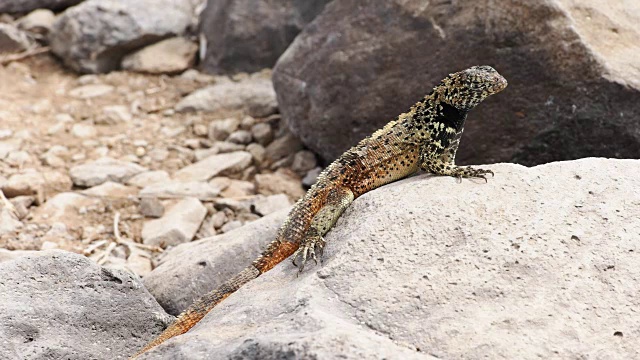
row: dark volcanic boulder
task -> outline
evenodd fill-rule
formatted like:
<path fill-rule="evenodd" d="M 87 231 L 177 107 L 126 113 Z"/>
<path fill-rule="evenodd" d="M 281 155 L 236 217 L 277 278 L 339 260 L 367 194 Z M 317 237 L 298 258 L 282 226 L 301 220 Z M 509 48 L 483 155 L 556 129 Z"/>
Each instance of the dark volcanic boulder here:
<path fill-rule="evenodd" d="M 37 9 L 43 9 L 60 10 L 78 4 L 84 0 L 0 0 L 0 13 L 25 13 Z"/>
<path fill-rule="evenodd" d="M 207 40 L 207 49 L 205 58 L 202 65 L 205 71 L 213 73 L 232 73 L 244 71 L 251 72 L 272 67 L 280 56 L 306 24 L 313 20 L 331 0 L 209 0 L 206 8 L 201 15 L 202 30 Z"/>
<path fill-rule="evenodd" d="M 279 60 L 274 72 L 274 82 L 281 112 L 293 131 L 311 148 L 328 160 L 334 159 L 356 142 L 409 108 L 447 74 L 478 64 L 492 65 L 511 83 L 504 92 L 489 99 L 470 114 L 458 156 L 458 163 L 513 161 L 528 165 L 595 155 L 613 157 L 638 157 L 640 153 L 640 70 L 637 62 L 640 57 L 640 2 L 608 3 L 602 0 L 575 1 L 571 0 L 507 0 L 498 2 L 487 0 L 436 3 L 413 0 L 342 0 L 330 4 L 297 38 Z"/>

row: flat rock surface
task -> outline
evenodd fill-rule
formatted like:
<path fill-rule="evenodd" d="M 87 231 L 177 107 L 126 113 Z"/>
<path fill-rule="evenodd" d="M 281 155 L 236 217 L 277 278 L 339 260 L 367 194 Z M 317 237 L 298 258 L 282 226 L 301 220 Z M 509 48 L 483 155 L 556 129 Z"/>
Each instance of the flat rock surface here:
<path fill-rule="evenodd" d="M 324 267 L 309 265 L 300 278 L 290 261 L 286 261 L 229 297 L 189 332 L 160 346 L 142 359 L 208 359 L 221 358 L 268 359 L 296 358 L 397 359 L 474 359 L 604 358 L 627 359 L 640 358 L 637 340 L 640 335 L 639 297 L 640 277 L 637 236 L 640 232 L 640 160 L 591 159 L 554 163 L 531 168 L 507 164 L 487 166 L 497 174 L 487 182 L 428 176 L 414 177 L 363 195 L 348 209 L 328 235 Z M 193 283 L 182 284 L 181 288 L 190 287 Z"/>
<path fill-rule="evenodd" d="M 125 359 L 144 343 L 145 339 L 160 332 L 168 318 L 157 303 L 144 288 L 137 277 L 125 272 L 103 268 L 81 255 L 59 251 L 47 251 L 32 255 L 26 255 L 0 262 L 0 292 L 2 296 L 2 305 L 0 309 L 0 359 Z"/>

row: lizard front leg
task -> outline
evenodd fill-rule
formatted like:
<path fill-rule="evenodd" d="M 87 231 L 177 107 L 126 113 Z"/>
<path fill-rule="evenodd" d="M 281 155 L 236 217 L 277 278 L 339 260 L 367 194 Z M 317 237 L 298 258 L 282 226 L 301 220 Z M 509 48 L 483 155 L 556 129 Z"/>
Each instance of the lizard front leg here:
<path fill-rule="evenodd" d="M 455 177 L 459 179 L 464 178 L 481 178 L 487 181 L 485 174 L 489 174 L 494 175 L 493 171 L 485 169 L 478 169 L 467 166 L 459 166 L 455 165 L 454 160 L 455 154 L 457 147 L 438 152 L 437 149 L 433 149 L 433 146 L 427 146 L 420 152 L 420 166 L 422 170 L 433 173 L 438 175 L 451 176 Z"/>
<path fill-rule="evenodd" d="M 309 256 L 317 263 L 317 254 L 322 262 L 323 249 L 326 243 L 324 236 L 333 226 L 341 215 L 352 202 L 354 199 L 354 193 L 348 188 L 341 187 L 330 190 L 325 203 L 321 209 L 316 213 L 311 222 L 310 227 L 302 241 L 297 251 L 293 254 L 292 259 L 294 265 L 299 266 L 299 273 L 303 271 L 306 262 Z M 301 257 L 301 261 L 299 265 L 295 262 L 299 255 Z"/>

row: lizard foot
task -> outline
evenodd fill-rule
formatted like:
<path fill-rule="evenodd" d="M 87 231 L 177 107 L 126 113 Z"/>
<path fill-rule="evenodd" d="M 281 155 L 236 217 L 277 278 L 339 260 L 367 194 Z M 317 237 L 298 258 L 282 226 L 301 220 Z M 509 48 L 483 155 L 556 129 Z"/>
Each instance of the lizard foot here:
<path fill-rule="evenodd" d="M 486 183 L 487 181 L 486 174 L 491 174 L 492 178 L 494 176 L 494 172 L 492 170 L 482 169 L 475 169 L 471 167 L 463 167 L 455 176 L 457 177 L 458 181 L 458 182 L 462 182 L 462 178 L 481 178 L 485 180 Z"/>
<path fill-rule="evenodd" d="M 298 274 L 302 272 L 304 268 L 306 262 L 309 256 L 313 259 L 316 264 L 318 263 L 318 256 L 320 259 L 320 263 L 322 263 L 323 252 L 326 241 L 322 236 L 316 235 L 314 236 L 310 236 L 304 239 L 297 251 L 292 255 L 292 261 L 294 265 L 299 267 Z M 300 264 L 295 263 L 298 256 L 301 256 L 301 260 Z"/>

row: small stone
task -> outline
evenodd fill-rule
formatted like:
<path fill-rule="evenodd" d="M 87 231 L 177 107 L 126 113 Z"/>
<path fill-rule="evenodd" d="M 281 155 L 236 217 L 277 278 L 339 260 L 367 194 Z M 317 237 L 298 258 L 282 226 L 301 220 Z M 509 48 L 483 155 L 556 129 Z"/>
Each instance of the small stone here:
<path fill-rule="evenodd" d="M 251 130 L 252 126 L 256 123 L 256 119 L 251 116 L 245 116 L 242 120 L 240 126 L 241 129 L 246 130 Z"/>
<path fill-rule="evenodd" d="M 109 85 L 101 84 L 89 84 L 91 85 L 86 85 L 75 88 L 69 91 L 69 96 L 80 99 L 88 99 L 103 96 L 108 94 L 114 91 L 114 87 Z"/>
<path fill-rule="evenodd" d="M 201 146 L 200 140 L 198 139 L 192 138 L 190 139 L 185 139 L 183 143 L 184 146 L 191 149 L 199 149 Z"/>
<path fill-rule="evenodd" d="M 131 248 L 131 252 L 129 256 L 126 261 L 126 268 L 138 276 L 143 277 L 152 271 L 153 268 L 150 254 L 136 248 Z"/>
<path fill-rule="evenodd" d="M 48 224 L 49 222 L 59 221 L 64 223 L 68 226 L 77 226 L 86 223 L 86 219 L 81 216 L 82 209 L 86 209 L 92 207 L 96 207 L 101 204 L 101 200 L 96 198 L 89 197 L 75 193 L 69 192 L 56 194 L 42 205 L 32 210 L 36 222 L 46 220 Z"/>
<path fill-rule="evenodd" d="M 77 123 L 72 126 L 71 133 L 73 135 L 76 137 L 85 139 L 88 138 L 93 138 L 97 136 L 97 130 L 94 125 L 89 124 L 81 123 Z"/>
<path fill-rule="evenodd" d="M 98 185 L 108 180 L 121 183 L 126 181 L 138 174 L 147 170 L 147 169 L 134 163 L 105 157 L 92 162 L 72 167 L 69 172 L 74 184 L 81 187 L 90 187 Z"/>
<path fill-rule="evenodd" d="M 271 164 L 270 169 L 275 171 L 276 170 L 280 168 L 288 167 L 292 167 L 291 166 L 293 162 L 294 154 L 291 154 L 287 156 L 276 161 Z"/>
<path fill-rule="evenodd" d="M 135 155 L 138 157 L 144 157 L 142 156 L 146 155 L 146 149 L 143 147 L 137 147 L 135 151 Z"/>
<path fill-rule="evenodd" d="M 230 134 L 237 130 L 240 125 L 240 120 L 233 118 L 225 118 L 227 119 L 216 120 L 212 121 L 209 125 L 208 134 L 208 138 L 212 140 L 224 140 L 228 138 Z"/>
<path fill-rule="evenodd" d="M 237 82 L 228 81 L 220 82 L 195 91 L 181 100 L 174 108 L 179 112 L 202 111 L 212 112 L 242 110 L 249 115 L 255 117 L 267 117 L 277 111 L 277 104 L 276 95 L 270 79 L 265 77 L 254 76 Z"/>
<path fill-rule="evenodd" d="M 203 222 L 200 228 L 196 234 L 196 239 L 201 239 L 210 237 L 214 236 L 218 233 L 217 232 L 212 223 L 211 218 L 212 217 L 207 217 Z"/>
<path fill-rule="evenodd" d="M 45 36 L 49 33 L 52 27 L 55 20 L 55 14 L 51 10 L 47 9 L 36 9 L 25 16 L 21 18 L 17 21 L 18 27 L 29 32 Z"/>
<path fill-rule="evenodd" d="M 282 209 L 288 208 L 291 204 L 290 200 L 286 195 L 282 194 L 277 194 L 264 197 L 260 197 L 254 201 L 251 207 L 252 211 L 257 214 L 261 216 L 265 216 L 272 213 Z"/>
<path fill-rule="evenodd" d="M 72 185 L 71 179 L 65 174 L 57 171 L 50 171 L 40 172 L 34 169 L 23 169 L 25 170 L 11 176 L 8 181 L 1 185 L 1 189 L 8 198 L 24 195 L 37 195 L 39 203 L 51 196 L 57 193 L 67 191 L 71 189 Z"/>
<path fill-rule="evenodd" d="M 229 185 L 222 191 L 220 195 L 226 198 L 240 198 L 249 196 L 255 194 L 256 187 L 254 183 L 249 181 L 239 180 L 230 180 Z"/>
<path fill-rule="evenodd" d="M 184 126 L 180 126 L 172 127 L 165 126 L 160 129 L 161 133 L 168 138 L 174 138 L 183 133 L 188 129 Z"/>
<path fill-rule="evenodd" d="M 125 198 L 136 195 L 137 191 L 135 188 L 126 186 L 115 182 L 107 181 L 101 184 L 81 191 L 81 193 L 87 195 L 103 197 L 112 198 Z"/>
<path fill-rule="evenodd" d="M 215 199 L 214 205 L 217 210 L 229 209 L 236 213 L 243 212 L 250 212 L 250 203 L 246 201 L 242 201 L 234 199 L 228 198 Z"/>
<path fill-rule="evenodd" d="M 44 251 L 49 250 L 59 249 L 59 245 L 57 243 L 50 241 L 43 241 L 42 245 L 40 250 Z"/>
<path fill-rule="evenodd" d="M 42 158 L 43 164 L 55 168 L 60 168 L 65 167 L 66 163 L 65 160 L 55 155 L 51 154 L 45 154 Z"/>
<path fill-rule="evenodd" d="M 238 144 L 226 141 L 219 141 L 215 143 L 215 147 L 217 148 L 219 153 L 226 153 L 238 151 L 243 151 L 245 148 L 245 146 L 241 144 Z"/>
<path fill-rule="evenodd" d="M 301 185 L 299 178 L 293 173 L 280 168 L 276 173 L 270 174 L 260 174 L 256 175 L 255 179 L 258 189 L 258 193 L 266 195 L 270 195 L 283 193 L 287 195 L 290 199 L 294 201 L 304 196 L 305 192 Z"/>
<path fill-rule="evenodd" d="M 316 167 L 316 168 L 309 170 L 302 180 L 302 183 L 305 188 L 309 188 L 314 184 L 316 183 L 318 177 L 322 171 L 322 167 Z"/>
<path fill-rule="evenodd" d="M 266 146 L 273 141 L 274 135 L 272 127 L 266 122 L 262 122 L 256 124 L 251 127 L 251 132 L 253 137 L 257 142 L 263 146 Z"/>
<path fill-rule="evenodd" d="M 241 213 L 237 215 L 236 220 L 238 220 L 242 222 L 244 224 L 258 220 L 262 217 L 258 215 L 253 213 Z"/>
<path fill-rule="evenodd" d="M 174 179 L 185 182 L 192 181 L 206 181 L 220 174 L 222 175 L 240 172 L 250 165 L 251 161 L 251 154 L 242 151 L 213 155 L 186 167 L 181 169 L 174 174 Z"/>
<path fill-rule="evenodd" d="M 236 220 L 232 220 L 234 221 L 231 221 L 222 226 L 220 230 L 221 230 L 222 233 L 226 233 L 239 228 L 243 225 L 241 221 Z"/>
<path fill-rule="evenodd" d="M 3 206 L 0 210 L 0 236 L 13 233 L 21 229 L 23 225 L 10 210 Z"/>
<path fill-rule="evenodd" d="M 8 139 L 6 140 L 0 141 L 0 159 L 2 159 L 6 157 L 10 152 L 20 150 L 23 141 L 19 139 Z"/>
<path fill-rule="evenodd" d="M 293 160 L 291 167 L 293 171 L 302 176 L 303 176 L 310 170 L 317 166 L 317 160 L 315 154 L 310 151 L 306 150 L 301 150 L 294 155 Z"/>
<path fill-rule="evenodd" d="M 211 216 L 211 220 L 210 221 L 212 225 L 215 229 L 220 229 L 228 220 L 228 218 L 224 211 L 218 211 Z"/>
<path fill-rule="evenodd" d="M 5 159 L 5 162 L 11 166 L 21 168 L 25 165 L 29 163 L 33 163 L 32 158 L 28 152 L 20 150 L 16 151 L 13 151 L 8 154 Z"/>
<path fill-rule="evenodd" d="M 102 111 L 104 116 L 109 120 L 116 122 L 127 122 L 131 121 L 133 117 L 129 110 L 126 106 L 120 105 L 112 105 L 108 106 L 104 106 Z"/>
<path fill-rule="evenodd" d="M 302 149 L 303 145 L 297 137 L 288 131 L 284 136 L 276 139 L 272 142 L 266 147 L 266 155 L 269 160 L 273 162 L 281 159 L 286 157 L 291 154 L 293 154 Z"/>
<path fill-rule="evenodd" d="M 12 136 L 13 134 L 13 130 L 9 129 L 0 129 L 0 140 L 3 140 L 8 138 Z"/>
<path fill-rule="evenodd" d="M 201 124 L 197 124 L 193 126 L 193 129 L 194 135 L 199 136 L 207 136 L 208 134 L 208 129 L 205 125 Z"/>
<path fill-rule="evenodd" d="M 64 131 L 66 126 L 65 125 L 64 123 L 56 123 L 48 128 L 47 130 L 47 134 L 50 135 L 54 135 L 60 133 Z"/>
<path fill-rule="evenodd" d="M 199 228 L 206 215 L 207 210 L 198 199 L 192 198 L 185 198 L 169 208 L 161 218 L 149 221 L 143 224 L 142 237 L 145 244 L 160 246 L 164 248 L 169 246 L 191 241 Z"/>
<path fill-rule="evenodd" d="M 216 147 L 211 147 L 213 148 L 205 149 L 198 149 L 194 151 L 195 161 L 200 161 L 208 157 L 219 153 L 219 149 Z"/>
<path fill-rule="evenodd" d="M 101 80 L 100 79 L 97 75 L 93 74 L 86 74 L 80 76 L 76 79 L 76 83 L 79 85 L 99 84 Z"/>
<path fill-rule="evenodd" d="M 29 213 L 29 207 L 34 204 L 35 200 L 34 196 L 18 196 L 11 199 L 11 203 L 12 203 L 17 213 L 18 220 L 24 219 Z"/>
<path fill-rule="evenodd" d="M 198 45 L 182 37 L 176 37 L 167 39 L 161 41 L 143 48 L 125 57 L 122 62 L 122 69 L 138 72 L 153 74 L 173 74 L 181 72 L 191 67 L 195 62 Z"/>
<path fill-rule="evenodd" d="M 169 155 L 169 151 L 167 149 L 163 148 L 155 148 L 149 151 L 148 152 L 148 156 L 153 160 L 157 162 L 162 162 L 168 159 Z"/>
<path fill-rule="evenodd" d="M 229 187 L 232 181 L 230 178 L 222 176 L 218 176 L 213 178 L 209 181 L 209 184 L 213 185 L 214 187 L 218 188 L 222 191 Z"/>
<path fill-rule="evenodd" d="M 245 130 L 238 130 L 232 133 L 231 133 L 227 139 L 227 141 L 238 144 L 242 144 L 245 145 L 251 143 L 252 139 L 252 136 L 250 132 Z"/>
<path fill-rule="evenodd" d="M 35 47 L 36 43 L 27 33 L 10 24 L 6 24 L 0 23 L 0 53 L 15 53 L 27 50 Z"/>
<path fill-rule="evenodd" d="M 151 197 L 145 197 L 140 200 L 139 206 L 139 210 L 142 215 L 146 217 L 159 218 L 163 216 L 165 210 L 163 204 L 159 199 Z"/>
<path fill-rule="evenodd" d="M 188 69 L 180 75 L 180 78 L 188 80 L 190 80 L 202 83 L 209 83 L 214 82 L 215 78 L 214 76 L 199 72 L 198 70 L 194 69 Z"/>
<path fill-rule="evenodd" d="M 210 183 L 199 181 L 183 182 L 171 181 L 149 185 L 143 188 L 139 193 L 141 197 L 173 198 L 180 197 L 193 197 L 202 200 L 209 200 L 218 196 L 221 190 Z"/>
<path fill-rule="evenodd" d="M 75 121 L 73 117 L 69 114 L 65 113 L 59 113 L 54 116 L 55 121 L 59 123 L 72 123 Z"/>
<path fill-rule="evenodd" d="M 157 183 L 167 182 L 170 181 L 169 175 L 166 171 L 161 170 L 157 171 L 146 171 L 134 176 L 125 182 L 126 184 L 142 188 L 143 187 Z"/>
<path fill-rule="evenodd" d="M 252 143 L 248 145 L 247 144 L 246 151 L 248 152 L 252 155 L 254 163 L 261 166 L 265 159 L 266 149 L 261 145 L 256 143 Z"/>

